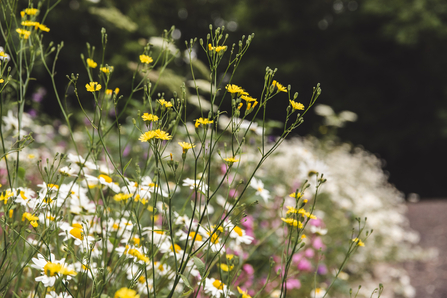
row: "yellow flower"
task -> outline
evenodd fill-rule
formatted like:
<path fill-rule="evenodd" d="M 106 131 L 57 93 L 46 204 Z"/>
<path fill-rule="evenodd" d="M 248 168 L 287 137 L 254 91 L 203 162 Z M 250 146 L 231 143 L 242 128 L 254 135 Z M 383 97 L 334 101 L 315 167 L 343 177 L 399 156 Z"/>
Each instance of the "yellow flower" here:
<path fill-rule="evenodd" d="M 91 82 L 87 84 L 86 84 L 85 88 L 86 86 L 87 91 L 92 92 L 99 91 L 101 89 L 101 85 L 96 82 Z"/>
<path fill-rule="evenodd" d="M 115 88 L 115 90 L 110 89 L 106 89 L 106 95 L 110 95 L 109 96 L 113 94 L 114 91 L 116 95 L 117 94 L 118 94 L 120 90 L 119 88 Z"/>
<path fill-rule="evenodd" d="M 355 239 L 352 239 L 352 241 L 357 243 L 357 246 L 365 246 L 364 242 L 361 240 L 357 238 L 353 238 Z"/>
<path fill-rule="evenodd" d="M 42 31 L 49 32 L 50 30 L 50 28 L 49 28 L 43 24 L 39 24 L 38 28 Z"/>
<path fill-rule="evenodd" d="M 20 28 L 15 30 L 17 31 L 15 32 L 19 33 L 20 38 L 27 39 L 28 39 L 31 33 L 32 32 L 27 30 L 21 29 Z"/>
<path fill-rule="evenodd" d="M 4 79 L 0 79 L 0 84 L 4 82 Z"/>
<path fill-rule="evenodd" d="M 110 74 L 108 73 L 113 72 L 114 68 L 113 66 L 103 66 L 105 67 L 100 67 L 100 71 L 101 71 L 106 74 Z"/>
<path fill-rule="evenodd" d="M 299 191 L 298 193 L 294 192 L 295 193 L 292 193 L 288 196 L 294 198 L 299 199 L 303 196 L 302 195 Z"/>
<path fill-rule="evenodd" d="M 0 51 L 0 57 L 7 58 L 8 58 L 8 56 L 4 51 Z"/>
<path fill-rule="evenodd" d="M 236 85 L 232 84 L 228 84 L 226 87 L 227 91 L 231 93 L 241 93 L 245 91 L 240 87 Z"/>
<path fill-rule="evenodd" d="M 303 225 L 301 221 L 297 221 L 296 219 L 288 218 L 281 218 L 281 220 L 292 226 L 300 228 L 300 229 L 303 228 Z"/>
<path fill-rule="evenodd" d="M 145 55 L 141 55 L 139 56 L 141 63 L 149 64 L 149 63 L 153 62 L 153 59 L 149 56 Z"/>
<path fill-rule="evenodd" d="M 142 115 L 142 119 L 145 121 L 157 121 L 159 120 L 158 116 L 151 114 L 145 113 Z"/>
<path fill-rule="evenodd" d="M 289 210 L 285 213 L 287 214 L 294 213 L 298 213 L 298 210 L 295 208 L 291 206 L 287 206 L 285 207 Z"/>
<path fill-rule="evenodd" d="M 254 98 L 248 95 L 241 95 L 241 98 L 247 102 L 255 102 L 258 101 Z"/>
<path fill-rule="evenodd" d="M 190 143 L 182 142 L 178 142 L 178 143 L 183 149 L 183 153 L 185 153 L 190 149 L 194 148 L 196 145 Z"/>
<path fill-rule="evenodd" d="M 201 117 L 200 118 L 195 120 L 195 127 L 198 128 L 200 124 L 205 125 L 213 123 L 213 120 L 210 120 L 206 118 L 205 119 Z"/>
<path fill-rule="evenodd" d="M 37 26 L 38 28 L 40 24 L 39 22 L 31 21 L 22 21 L 21 24 L 22 26 L 35 27 L 37 30 Z"/>
<path fill-rule="evenodd" d="M 239 293 L 242 294 L 241 298 L 252 298 L 248 293 L 248 289 L 247 291 L 243 291 L 240 287 L 237 287 Z"/>
<path fill-rule="evenodd" d="M 208 44 L 208 47 L 209 51 L 214 51 L 219 52 L 223 50 L 226 50 L 227 48 L 227 46 L 220 46 L 214 47 L 210 44 Z"/>
<path fill-rule="evenodd" d="M 227 272 L 232 270 L 234 267 L 234 265 L 229 266 L 225 264 L 221 264 L 220 266 L 222 270 L 223 271 Z"/>
<path fill-rule="evenodd" d="M 37 227 L 38 226 L 38 222 L 36 222 L 40 219 L 38 217 L 31 214 L 27 212 L 25 212 L 22 216 L 22 221 L 26 221 L 24 220 L 27 219 L 33 227 Z"/>
<path fill-rule="evenodd" d="M 23 11 L 23 12 L 29 15 L 36 15 L 36 14 L 39 10 L 35 8 L 28 8 Z"/>
<path fill-rule="evenodd" d="M 166 132 L 159 129 L 155 130 L 149 131 L 141 135 L 139 139 L 142 142 L 147 142 L 154 138 L 164 140 L 169 140 L 173 137 Z"/>
<path fill-rule="evenodd" d="M 172 103 L 167 101 L 163 99 L 162 99 L 158 100 L 158 101 L 160 105 L 165 107 L 167 108 L 171 108 L 173 106 Z"/>
<path fill-rule="evenodd" d="M 129 289 L 124 287 L 120 289 L 115 293 L 114 298 L 138 298 L 140 297 L 135 290 Z"/>
<path fill-rule="evenodd" d="M 296 101 L 289 100 L 291 105 L 293 106 L 291 107 L 295 110 L 304 110 L 304 108 L 305 108 L 303 104 L 295 102 Z"/>
<path fill-rule="evenodd" d="M 229 158 L 224 158 L 224 161 L 229 162 L 227 163 L 232 164 L 239 161 L 239 159 L 236 159 L 233 157 Z"/>
<path fill-rule="evenodd" d="M 87 58 L 87 61 L 86 59 L 88 67 L 92 68 L 96 68 L 97 66 L 97 64 L 93 59 Z"/>
<path fill-rule="evenodd" d="M 272 83 L 272 85 L 277 87 L 278 89 L 278 91 L 285 92 L 287 92 L 287 88 L 279 83 L 275 80 Z"/>

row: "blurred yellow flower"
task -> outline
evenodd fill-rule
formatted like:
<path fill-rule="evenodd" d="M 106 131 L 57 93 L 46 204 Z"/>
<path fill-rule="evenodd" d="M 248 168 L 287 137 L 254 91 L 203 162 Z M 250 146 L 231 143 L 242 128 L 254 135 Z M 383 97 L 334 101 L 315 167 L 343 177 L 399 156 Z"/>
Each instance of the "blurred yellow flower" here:
<path fill-rule="evenodd" d="M 86 87 L 87 91 L 92 92 L 98 91 L 102 88 L 101 85 L 96 82 L 91 82 L 87 84 L 86 83 Z"/>
<path fill-rule="evenodd" d="M 129 289 L 124 287 L 120 289 L 115 293 L 114 298 L 138 298 L 140 297 L 135 290 Z"/>
<path fill-rule="evenodd" d="M 161 106 L 163 106 L 167 108 L 171 108 L 173 106 L 171 102 L 167 102 L 166 100 L 162 99 L 158 100 L 158 102 L 159 102 Z"/>
<path fill-rule="evenodd" d="M 219 52 L 223 50 L 226 50 L 227 48 L 227 46 L 220 46 L 214 47 L 210 44 L 208 44 L 208 47 L 209 51 L 214 51 Z"/>
<path fill-rule="evenodd" d="M 15 32 L 19 33 L 20 38 L 27 39 L 28 39 L 31 33 L 32 32 L 27 30 L 21 29 L 20 28 L 15 30 L 17 31 Z"/>
<path fill-rule="evenodd" d="M 239 161 L 239 159 L 235 159 L 234 157 L 229 157 L 231 158 L 224 158 L 224 161 L 229 162 L 227 163 L 232 164 Z"/>
<path fill-rule="evenodd" d="M 149 56 L 145 55 L 141 55 L 139 56 L 141 63 L 149 64 L 149 63 L 153 62 L 153 59 Z"/>
<path fill-rule="evenodd" d="M 26 8 L 23 12 L 29 15 L 36 15 L 39 10 L 35 8 Z"/>
<path fill-rule="evenodd" d="M 227 91 L 231 93 L 240 93 L 245 91 L 240 87 L 236 85 L 232 84 L 228 84 L 226 87 Z"/>
<path fill-rule="evenodd" d="M 213 120 L 208 120 L 210 119 L 200 117 L 200 118 L 195 120 L 195 127 L 198 128 L 200 124 L 205 125 L 213 123 Z"/>
<path fill-rule="evenodd" d="M 113 66 L 103 66 L 105 67 L 100 67 L 100 71 L 101 71 L 106 74 L 110 74 L 108 73 L 113 72 L 114 68 Z"/>
<path fill-rule="evenodd" d="M 301 221 L 297 221 L 296 219 L 288 218 L 281 218 L 281 220 L 292 226 L 300 228 L 300 229 L 303 228 L 303 225 Z"/>
<path fill-rule="evenodd" d="M 145 121 L 157 121 L 159 120 L 158 116 L 151 114 L 145 113 L 142 115 L 142 119 Z"/>
<path fill-rule="evenodd" d="M 353 238 L 355 239 L 352 239 L 352 241 L 357 243 L 357 246 L 365 246 L 364 242 L 361 240 L 357 238 Z"/>
<path fill-rule="evenodd" d="M 88 67 L 92 68 L 96 68 L 97 66 L 97 64 L 93 59 L 87 58 L 86 62 L 87 62 Z"/>
<path fill-rule="evenodd" d="M 289 99 L 291 106 L 292 104 L 292 108 L 295 110 L 304 110 L 304 108 L 305 108 L 303 104 L 290 100 Z"/>

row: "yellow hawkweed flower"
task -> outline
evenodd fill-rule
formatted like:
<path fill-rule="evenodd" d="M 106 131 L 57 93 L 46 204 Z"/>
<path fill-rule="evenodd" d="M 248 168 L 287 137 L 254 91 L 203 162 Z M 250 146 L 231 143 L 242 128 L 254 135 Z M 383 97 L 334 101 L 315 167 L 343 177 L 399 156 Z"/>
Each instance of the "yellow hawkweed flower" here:
<path fill-rule="evenodd" d="M 87 62 L 88 67 L 92 68 L 96 68 L 97 67 L 97 63 L 92 59 L 91 58 L 87 58 L 86 62 Z"/>
<path fill-rule="evenodd" d="M 167 101 L 163 99 L 162 99 L 158 100 L 158 101 L 160 105 L 165 107 L 167 108 L 171 108 L 173 106 L 172 103 Z"/>
<path fill-rule="evenodd" d="M 8 199 L 13 196 L 14 196 L 14 192 L 10 191 L 11 190 L 6 190 L 4 193 L 0 194 L 0 201 L 3 200 L 5 205 L 6 204 L 7 204 Z"/>
<path fill-rule="evenodd" d="M 230 164 L 232 164 L 239 161 L 239 159 L 235 159 L 234 157 L 229 157 L 231 158 L 224 158 L 224 162 L 225 161 Z"/>
<path fill-rule="evenodd" d="M 208 44 L 208 47 L 209 51 L 214 51 L 219 52 L 223 50 L 226 50 L 227 48 L 227 46 L 220 46 L 214 47 L 210 44 Z"/>
<path fill-rule="evenodd" d="M 145 55 L 141 55 L 139 56 L 141 63 L 149 64 L 149 63 L 153 62 L 153 59 L 149 56 Z"/>
<path fill-rule="evenodd" d="M 287 210 L 288 209 L 286 213 L 286 214 L 295 213 L 295 214 L 298 213 L 298 210 L 295 208 L 291 206 L 286 206 Z"/>
<path fill-rule="evenodd" d="M 178 144 L 182 147 L 183 151 L 183 153 L 185 153 L 190 149 L 194 148 L 196 145 L 190 143 L 182 142 L 178 142 Z"/>
<path fill-rule="evenodd" d="M 126 194 L 120 193 L 115 195 L 114 195 L 113 199 L 116 201 L 127 201 L 127 200 L 134 195 L 130 194 Z"/>
<path fill-rule="evenodd" d="M 302 195 L 299 191 L 298 193 L 294 192 L 295 193 L 292 193 L 288 196 L 296 199 L 300 199 L 302 196 Z"/>
<path fill-rule="evenodd" d="M 106 93 L 105 91 L 106 95 L 107 95 L 109 96 L 113 94 L 114 91 L 116 95 L 117 94 L 118 94 L 120 89 L 119 88 L 115 88 L 115 90 L 110 89 L 106 89 Z"/>
<path fill-rule="evenodd" d="M 108 73 L 113 72 L 114 68 L 113 66 L 103 66 L 105 67 L 100 67 L 100 71 L 101 71 L 106 74 L 110 74 Z"/>
<path fill-rule="evenodd" d="M 28 39 L 31 33 L 31 31 L 26 30 L 18 28 L 17 30 L 16 28 L 16 32 L 19 33 L 19 37 L 24 39 Z"/>
<path fill-rule="evenodd" d="M 241 93 L 245 91 L 240 87 L 236 85 L 232 84 L 228 84 L 226 87 L 227 91 L 231 93 Z"/>
<path fill-rule="evenodd" d="M 240 287 L 237 287 L 239 293 L 242 294 L 241 298 L 252 298 L 248 293 L 248 289 L 247 291 L 243 291 Z"/>
<path fill-rule="evenodd" d="M 0 84 L 4 82 L 4 79 L 0 79 Z"/>
<path fill-rule="evenodd" d="M 254 102 L 258 101 L 254 98 L 248 95 L 241 95 L 241 98 L 247 102 L 247 103 L 250 102 Z"/>
<path fill-rule="evenodd" d="M 304 110 L 305 106 L 304 108 L 304 105 L 298 102 L 297 102 L 290 100 L 289 99 L 290 104 L 291 104 L 293 109 L 296 110 Z"/>
<path fill-rule="evenodd" d="M 87 91 L 92 92 L 99 91 L 102 87 L 101 85 L 96 82 L 91 82 L 87 84 L 86 83 L 86 87 Z"/>
<path fill-rule="evenodd" d="M 205 125 L 213 123 L 213 120 L 208 120 L 210 119 L 200 117 L 200 118 L 195 120 L 195 127 L 198 128 L 200 124 Z"/>
<path fill-rule="evenodd" d="M 157 121 L 159 120 L 158 116 L 151 114 L 145 113 L 142 115 L 142 119 L 145 121 Z"/>
<path fill-rule="evenodd" d="M 9 218 L 12 218 L 13 216 L 14 211 L 15 210 L 11 209 L 9 211 Z"/>
<path fill-rule="evenodd" d="M 220 264 L 221 270 L 226 272 L 231 271 L 234 267 L 234 265 L 229 266 L 225 264 L 221 264 L 221 266 Z"/>
<path fill-rule="evenodd" d="M 28 15 L 36 15 L 39 10 L 35 8 L 27 8 L 23 11 L 21 11 L 27 14 Z"/>
<path fill-rule="evenodd" d="M 38 28 L 40 24 L 39 22 L 31 21 L 22 21 L 21 24 L 22 26 L 35 27 L 36 30 Z"/>
<path fill-rule="evenodd" d="M 26 221 L 24 220 L 27 219 L 33 227 L 37 227 L 38 226 L 38 222 L 36 222 L 40 219 L 38 217 L 31 214 L 27 212 L 25 212 L 22 216 L 22 221 Z"/>
<path fill-rule="evenodd" d="M 287 88 L 279 83 L 275 80 L 272 83 L 272 85 L 277 87 L 278 89 L 278 91 L 285 92 L 287 92 Z"/>
<path fill-rule="evenodd" d="M 296 219 L 288 218 L 281 218 L 281 220 L 292 226 L 300 228 L 300 229 L 303 228 L 303 225 L 301 221 L 297 221 Z"/>
<path fill-rule="evenodd" d="M 352 239 L 352 241 L 357 243 L 357 246 L 365 246 L 364 242 L 361 240 L 357 238 L 353 238 L 355 239 Z"/>
<path fill-rule="evenodd" d="M 239 103 L 238 107 L 236 108 L 239 110 L 242 108 L 243 104 L 244 103 Z"/>
<path fill-rule="evenodd" d="M 50 28 L 43 24 L 39 24 L 38 27 L 41 31 L 49 32 L 50 30 Z"/>
<path fill-rule="evenodd" d="M 141 135 L 139 139 L 142 142 L 147 142 L 154 138 L 164 140 L 169 140 L 173 137 L 166 132 L 159 129 L 155 130 L 149 131 Z"/>

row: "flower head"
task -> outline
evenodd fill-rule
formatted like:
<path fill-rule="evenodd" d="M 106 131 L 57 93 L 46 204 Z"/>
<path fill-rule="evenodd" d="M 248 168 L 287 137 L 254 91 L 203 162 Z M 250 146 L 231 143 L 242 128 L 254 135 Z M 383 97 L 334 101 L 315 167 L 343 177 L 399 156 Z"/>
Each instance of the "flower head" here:
<path fill-rule="evenodd" d="M 92 68 L 96 68 L 97 67 L 97 63 L 92 59 L 91 58 L 87 58 L 86 60 L 88 67 Z"/>
<path fill-rule="evenodd" d="M 287 88 L 279 83 L 275 80 L 272 83 L 272 85 L 277 87 L 278 91 L 285 92 L 287 92 Z"/>
<path fill-rule="evenodd" d="M 289 100 L 289 101 L 291 105 L 294 110 L 304 110 L 305 106 L 304 108 L 304 105 L 298 102 L 292 101 L 294 100 Z"/>
<path fill-rule="evenodd" d="M 102 87 L 101 85 L 96 82 L 91 82 L 87 84 L 86 83 L 86 87 L 87 91 L 92 92 L 99 91 Z"/>
<path fill-rule="evenodd" d="M 200 118 L 195 120 L 195 127 L 198 128 L 200 124 L 205 125 L 213 123 L 213 120 L 209 120 L 208 118 L 204 118 L 200 117 Z"/>
<path fill-rule="evenodd" d="M 167 101 L 163 99 L 162 99 L 158 100 L 158 101 L 160 105 L 165 107 L 167 108 L 171 108 L 173 106 L 172 103 Z"/>
<path fill-rule="evenodd" d="M 214 51 L 218 52 L 223 51 L 227 49 L 227 46 L 220 46 L 214 47 L 210 44 L 208 44 L 208 47 L 209 51 Z"/>
<path fill-rule="evenodd" d="M 288 224 L 292 226 L 297 227 L 301 229 L 304 227 L 301 221 L 297 221 L 296 219 L 288 218 L 281 218 L 281 220 Z"/>
<path fill-rule="evenodd" d="M 357 246 L 365 246 L 364 242 L 361 240 L 357 238 L 352 239 L 353 242 L 356 242 Z"/>
<path fill-rule="evenodd" d="M 17 28 L 19 29 L 16 29 L 16 32 L 19 33 L 19 37 L 24 39 L 28 39 L 31 33 L 32 32 L 24 29 Z"/>
<path fill-rule="evenodd" d="M 159 120 L 158 116 L 151 114 L 145 113 L 142 115 L 142 119 L 145 121 L 157 121 Z"/>
<path fill-rule="evenodd" d="M 173 137 L 166 132 L 159 129 L 155 130 L 148 131 L 140 136 L 139 140 L 142 142 L 147 142 L 154 138 L 157 139 L 165 140 L 169 140 Z"/>
<path fill-rule="evenodd" d="M 124 287 L 120 289 L 115 293 L 114 298 L 138 298 L 140 297 L 135 290 L 129 289 Z"/>
<path fill-rule="evenodd" d="M 182 147 L 183 151 L 183 153 L 185 153 L 190 149 L 194 148 L 196 145 L 190 143 L 182 142 L 178 142 L 178 144 Z"/>
<path fill-rule="evenodd" d="M 26 12 L 27 15 L 36 15 L 39 10 L 35 8 L 26 8 L 25 10 L 20 13 L 23 13 L 23 16 Z"/>
<path fill-rule="evenodd" d="M 239 159 L 235 159 L 234 157 L 230 157 L 228 158 L 224 158 L 224 162 L 225 160 L 228 164 L 232 164 L 239 161 Z"/>
<path fill-rule="evenodd" d="M 100 67 L 100 71 L 106 74 L 108 74 L 112 72 L 113 72 L 114 68 L 113 66 L 107 66 L 109 65 L 102 67 Z"/>
<path fill-rule="evenodd" d="M 227 91 L 231 93 L 242 93 L 245 91 L 242 88 L 236 85 L 232 84 L 228 84 L 226 87 Z"/>
<path fill-rule="evenodd" d="M 143 54 L 139 56 L 141 63 L 148 64 L 154 61 L 153 60 L 150 56 L 148 56 Z"/>

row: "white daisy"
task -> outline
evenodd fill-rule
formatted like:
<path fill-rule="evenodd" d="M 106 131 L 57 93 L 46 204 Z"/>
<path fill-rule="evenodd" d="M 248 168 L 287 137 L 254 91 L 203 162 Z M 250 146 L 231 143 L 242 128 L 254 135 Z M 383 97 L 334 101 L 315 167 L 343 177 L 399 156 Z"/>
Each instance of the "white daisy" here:
<path fill-rule="evenodd" d="M 270 194 L 268 190 L 264 189 L 264 185 L 262 181 L 257 179 L 254 177 L 253 177 L 250 183 L 250 186 L 255 189 L 257 190 L 256 195 L 260 195 L 264 200 L 266 204 L 269 198 L 270 200 Z"/>
<path fill-rule="evenodd" d="M 234 294 L 230 291 L 229 290 L 227 286 L 219 280 L 212 278 L 206 278 L 204 287 L 205 293 L 209 294 L 211 298 L 212 297 L 218 298 L 221 297 L 227 297 Z"/>

